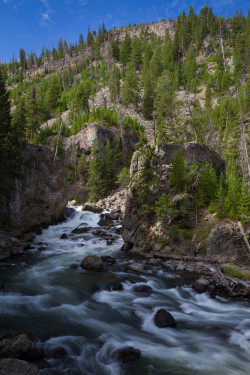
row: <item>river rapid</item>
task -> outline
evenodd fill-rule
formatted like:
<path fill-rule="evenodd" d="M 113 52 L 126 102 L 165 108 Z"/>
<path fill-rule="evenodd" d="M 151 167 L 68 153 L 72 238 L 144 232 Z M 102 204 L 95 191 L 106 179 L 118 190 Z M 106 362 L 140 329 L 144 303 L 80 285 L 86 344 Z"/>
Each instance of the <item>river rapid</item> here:
<path fill-rule="evenodd" d="M 42 375 L 142 375 L 202 375 L 213 374 L 238 375 L 249 374 L 250 366 L 250 304 L 244 301 L 234 302 L 217 297 L 212 300 L 207 293 L 198 294 L 182 281 L 180 276 L 160 268 L 151 267 L 146 274 L 141 275 L 126 271 L 125 265 L 133 261 L 120 251 L 123 242 L 120 237 L 111 245 L 107 247 L 106 240 L 98 237 L 89 232 L 79 235 L 72 235 L 67 239 L 59 239 L 63 233 L 69 233 L 80 224 L 97 228 L 100 215 L 82 211 L 78 206 L 63 223 L 49 227 L 34 238 L 34 248 L 24 255 L 19 262 L 0 264 L 1 285 L 5 287 L 0 293 L 0 331 L 15 334 L 22 332 L 31 332 L 36 338 L 34 346 L 45 350 L 48 355 L 57 347 L 64 347 L 68 354 L 62 359 L 48 358 L 48 367 L 39 370 Z M 113 256 L 116 260 L 116 264 L 101 272 L 90 272 L 77 268 L 71 268 L 72 263 L 80 265 L 81 259 L 90 254 Z M 131 346 L 141 351 L 141 358 L 133 364 L 125 365 L 118 362 L 116 354 L 117 350 L 126 346 Z M 155 326 L 153 319 L 155 312 L 162 308 L 170 312 L 177 322 L 177 328 L 159 328 Z M 153 288 L 150 296 L 133 291 L 135 286 L 145 284 Z M 108 291 L 107 284 L 120 280 L 124 286 L 122 291 Z M 41 242 L 47 245 L 43 251 L 37 250 Z"/>

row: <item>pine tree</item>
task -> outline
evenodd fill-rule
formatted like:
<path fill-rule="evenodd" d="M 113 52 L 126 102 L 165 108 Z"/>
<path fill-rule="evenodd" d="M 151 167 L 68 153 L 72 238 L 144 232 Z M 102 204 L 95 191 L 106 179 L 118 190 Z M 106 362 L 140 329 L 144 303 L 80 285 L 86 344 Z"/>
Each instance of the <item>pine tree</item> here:
<path fill-rule="evenodd" d="M 130 36 L 128 32 L 126 32 L 125 37 L 122 43 L 120 51 L 120 60 L 121 64 L 125 67 L 130 59 L 131 51 L 131 40 Z"/>
<path fill-rule="evenodd" d="M 55 111 L 58 106 L 58 101 L 60 97 L 61 93 L 61 89 L 59 84 L 58 79 L 56 76 L 54 76 L 50 79 L 50 83 L 49 88 L 47 92 L 47 101 L 50 111 L 55 112 Z"/>
<path fill-rule="evenodd" d="M 218 189 L 218 184 L 217 177 L 215 171 L 212 166 L 209 165 L 209 163 L 204 163 L 201 168 L 199 172 L 199 177 L 198 192 L 199 199 L 198 206 L 201 207 L 205 205 L 209 205 L 211 201 L 215 200 Z"/>
<path fill-rule="evenodd" d="M 170 179 L 170 185 L 174 187 L 174 189 L 178 192 L 183 192 L 186 186 L 187 173 L 188 169 L 187 161 L 185 160 L 183 152 L 181 147 L 180 147 L 173 161 L 173 162 Z"/>
<path fill-rule="evenodd" d="M 26 137 L 31 143 L 33 139 L 39 129 L 39 121 L 38 110 L 36 100 L 36 91 L 35 84 L 32 89 L 32 92 L 30 97 L 26 102 L 26 119 L 27 123 L 26 130 Z"/>
<path fill-rule="evenodd" d="M 15 109 L 12 120 L 12 126 L 17 136 L 19 142 L 22 146 L 22 141 L 25 136 L 26 124 L 26 111 L 25 100 L 23 96 L 19 101 Z"/>
<path fill-rule="evenodd" d="M 120 55 L 119 40 L 117 37 L 116 39 L 112 39 L 111 44 L 111 53 L 112 57 L 118 61 L 119 61 L 120 57 Z"/>
<path fill-rule="evenodd" d="M 93 36 L 90 29 L 90 25 L 88 25 L 87 41 L 87 47 L 91 47 L 92 45 L 93 40 Z"/>
<path fill-rule="evenodd" d="M 139 99 L 139 97 L 138 90 L 139 92 L 138 78 L 135 72 L 133 65 L 133 63 L 129 63 L 126 70 L 126 76 L 125 76 L 121 91 L 122 93 L 122 97 L 124 105 L 132 104 L 136 107 L 137 107 Z"/>
<path fill-rule="evenodd" d="M 148 71 L 145 77 L 144 89 L 144 93 L 142 101 L 142 108 L 143 116 L 147 119 L 149 120 L 152 119 L 153 115 L 154 103 L 155 94 L 154 90 L 154 86 L 150 71 Z"/>
<path fill-rule="evenodd" d="M 82 32 L 79 36 L 79 42 L 78 40 L 79 49 L 81 52 L 84 48 L 84 42 Z"/>
<path fill-rule="evenodd" d="M 63 38 L 59 37 L 58 43 L 58 47 L 57 51 L 58 53 L 58 57 L 60 60 L 63 56 L 64 52 L 62 39 Z"/>
<path fill-rule="evenodd" d="M 0 66 L 0 138 L 2 139 L 11 130 L 11 121 L 10 108 L 9 93 L 6 89 L 5 83 L 4 74 Z"/>
<path fill-rule="evenodd" d="M 109 85 L 111 97 L 111 100 L 114 102 L 119 103 L 120 89 L 120 79 L 121 77 L 119 68 L 117 68 L 115 64 L 113 64 L 111 69 L 110 76 Z"/>

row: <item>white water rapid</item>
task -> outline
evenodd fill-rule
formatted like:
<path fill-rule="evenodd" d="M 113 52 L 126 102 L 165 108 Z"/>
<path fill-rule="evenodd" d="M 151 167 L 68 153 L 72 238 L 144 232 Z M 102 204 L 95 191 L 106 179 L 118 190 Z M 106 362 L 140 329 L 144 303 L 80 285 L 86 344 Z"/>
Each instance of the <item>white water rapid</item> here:
<path fill-rule="evenodd" d="M 49 227 L 34 239 L 34 249 L 30 250 L 18 261 L 0 264 L 1 285 L 4 284 L 4 290 L 0 292 L 0 332 L 8 332 L 14 334 L 21 332 L 31 332 L 35 337 L 34 345 L 38 348 L 43 348 L 48 355 L 57 347 L 64 347 L 68 355 L 61 359 L 48 358 L 48 366 L 40 369 L 42 375 L 176 375 L 245 375 L 250 373 L 250 304 L 246 302 L 234 302 L 220 298 L 211 299 L 206 293 L 198 294 L 181 282 L 180 276 L 152 267 L 147 274 L 139 275 L 125 270 L 125 264 L 132 262 L 120 250 L 123 241 L 119 238 L 111 245 L 107 247 L 106 240 L 94 235 L 90 231 L 79 235 L 71 235 L 66 239 L 59 239 L 63 233 L 70 234 L 73 229 L 83 223 L 96 229 L 100 216 L 89 212 L 83 212 L 79 206 L 65 222 Z M 88 272 L 79 268 L 71 268 L 73 263 L 79 265 L 82 259 L 88 254 L 109 255 L 116 259 L 116 264 L 101 272 Z M 141 359 L 130 366 L 121 365 L 116 359 L 115 351 L 126 346 L 131 346 L 141 351 Z M 154 313 L 162 308 L 170 312 L 177 322 L 177 328 L 157 328 L 153 320 Z M 153 288 L 150 296 L 133 291 L 135 286 L 145 284 Z M 107 289 L 107 284 L 121 280 L 124 290 L 112 291 Z M 38 251 L 39 247 L 45 247 L 44 251 Z"/>

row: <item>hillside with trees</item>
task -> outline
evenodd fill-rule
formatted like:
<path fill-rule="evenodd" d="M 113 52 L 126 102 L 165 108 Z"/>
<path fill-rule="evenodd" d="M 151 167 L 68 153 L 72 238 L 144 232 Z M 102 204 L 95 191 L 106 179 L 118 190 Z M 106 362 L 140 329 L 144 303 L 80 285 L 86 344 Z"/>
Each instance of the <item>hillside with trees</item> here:
<path fill-rule="evenodd" d="M 250 166 L 249 157 L 249 114 L 250 94 L 249 63 L 250 37 L 250 18 L 236 11 L 233 17 L 226 19 L 214 15 L 212 9 L 207 7 L 202 8 L 199 14 L 195 14 L 191 5 L 187 16 L 184 11 L 174 20 L 124 26 L 119 29 L 107 30 L 103 23 L 95 32 L 89 25 L 86 42 L 81 33 L 78 43 L 71 44 L 59 37 L 57 49 L 50 50 L 43 47 L 40 55 L 26 52 L 21 47 L 19 59 L 13 58 L 11 62 L 1 64 L 0 71 L 1 129 L 1 180 L 9 183 L 1 185 L 1 197 L 7 196 L 15 178 L 22 178 L 17 174 L 21 161 L 20 151 L 25 143 L 48 146 L 54 149 L 55 156 L 63 159 L 70 184 L 78 183 L 93 202 L 105 197 L 116 188 L 128 186 L 130 164 L 133 151 L 138 150 L 146 161 L 139 179 L 139 201 L 144 211 L 153 214 L 154 220 L 167 220 L 168 214 L 175 215 L 171 197 L 164 194 L 160 196 L 152 194 L 152 187 L 156 182 L 153 161 L 156 148 L 166 144 L 180 145 L 190 142 L 208 146 L 225 160 L 226 166 L 219 175 L 208 162 L 198 165 L 195 161 L 187 163 L 180 148 L 173 162 L 169 184 L 176 193 L 189 194 L 195 202 L 196 211 L 206 209 L 222 218 L 236 219 L 245 224 L 249 221 L 250 204 L 249 191 Z M 76 140 L 92 124 L 115 131 L 116 136 L 101 146 L 96 140 L 89 151 L 80 147 Z M 188 218 L 188 207 L 183 207 L 186 212 L 177 230 L 188 228 L 193 225 Z M 130 151 L 125 152 L 126 144 L 124 138 L 127 133 L 135 135 L 136 139 Z"/>

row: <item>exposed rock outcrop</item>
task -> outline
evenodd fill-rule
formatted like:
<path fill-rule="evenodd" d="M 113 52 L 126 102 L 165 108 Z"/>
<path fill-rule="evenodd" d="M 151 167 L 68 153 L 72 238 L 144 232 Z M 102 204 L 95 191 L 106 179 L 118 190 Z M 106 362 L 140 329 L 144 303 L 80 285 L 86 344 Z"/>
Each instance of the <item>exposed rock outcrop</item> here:
<path fill-rule="evenodd" d="M 244 236 L 240 229 L 239 225 L 235 222 L 226 222 L 224 221 L 217 224 L 211 231 L 209 235 L 204 242 L 206 250 L 206 259 L 209 260 L 211 259 L 216 260 L 219 262 L 223 262 L 234 261 L 240 258 L 245 258 L 249 255 L 246 242 L 247 240 Z"/>
<path fill-rule="evenodd" d="M 16 180 L 13 190 L 11 191 L 9 200 L 3 197 L 4 204 L 0 209 L 0 216 L 7 215 L 10 219 L 13 229 L 17 232 L 22 232 L 41 225 L 54 223 L 63 216 L 68 201 L 67 192 L 67 178 L 65 169 L 63 164 L 57 157 L 54 161 L 54 154 L 48 147 L 29 145 L 25 145 L 22 151 L 23 162 L 21 168 L 22 178 Z M 4 235 L 0 237 L 0 256 L 2 259 L 14 254 L 22 252 L 21 244 L 14 238 Z"/>
<path fill-rule="evenodd" d="M 78 157 L 83 152 L 88 155 L 91 153 L 91 149 L 93 141 L 97 140 L 102 154 L 108 141 L 112 144 L 117 135 L 121 139 L 121 134 L 119 128 L 115 127 L 102 125 L 98 123 L 93 123 L 85 128 L 75 135 L 68 137 L 63 137 L 63 146 L 66 152 L 66 156 L 67 160 L 70 160 L 72 156 L 72 150 L 73 144 L 75 144 Z M 123 153 L 128 153 L 137 141 L 136 137 L 132 131 L 127 131 L 122 135 L 123 141 Z"/>
<path fill-rule="evenodd" d="M 128 196 L 122 233 L 125 243 L 123 250 L 133 250 L 137 252 L 149 252 L 162 251 L 163 247 L 165 251 L 170 252 L 174 250 L 180 252 L 180 256 L 182 251 L 185 255 L 192 254 L 196 247 L 190 240 L 187 246 L 187 241 L 169 246 L 164 245 L 161 241 L 165 240 L 171 242 L 167 234 L 167 228 L 162 228 L 159 223 L 155 222 L 150 214 L 141 213 L 141 204 L 136 203 L 136 197 L 138 193 L 136 185 L 132 183 Z M 177 213 L 180 208 L 181 202 L 186 199 L 192 204 L 192 201 L 188 194 L 177 194 L 169 184 L 169 179 L 171 175 L 172 164 L 180 146 L 171 144 L 164 144 L 156 147 L 155 154 L 152 158 L 151 162 L 155 173 L 159 181 L 154 192 L 158 196 L 164 193 L 168 195 L 174 203 Z M 218 154 L 206 146 L 193 143 L 182 144 L 183 154 L 187 161 L 191 164 L 195 159 L 199 165 L 203 162 L 208 162 L 215 170 L 218 176 L 224 171 L 225 163 Z M 143 161 L 143 157 L 136 152 L 133 157 L 130 170 L 131 181 L 135 181 L 138 177 Z M 195 217 L 192 219 L 195 225 Z"/>
<path fill-rule="evenodd" d="M 62 163 L 59 159 L 54 160 L 54 154 L 48 147 L 29 145 L 26 144 L 22 152 L 23 160 L 22 169 L 23 179 L 16 180 L 15 187 L 11 193 L 11 198 L 5 205 L 5 209 L 9 214 L 13 224 L 21 228 L 29 228 L 45 224 L 50 224 L 56 222 L 63 214 L 68 201 L 67 196 L 67 185 L 66 172 Z"/>

